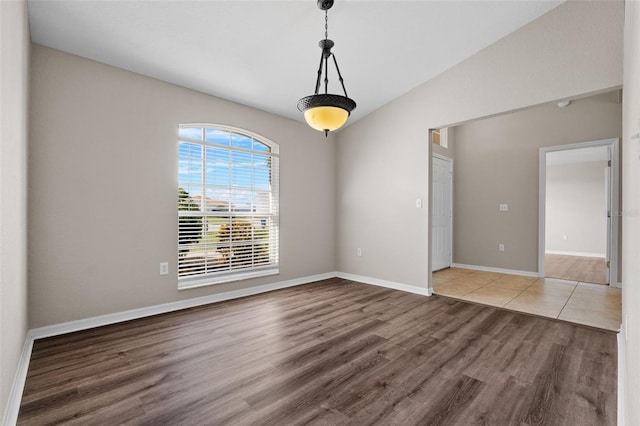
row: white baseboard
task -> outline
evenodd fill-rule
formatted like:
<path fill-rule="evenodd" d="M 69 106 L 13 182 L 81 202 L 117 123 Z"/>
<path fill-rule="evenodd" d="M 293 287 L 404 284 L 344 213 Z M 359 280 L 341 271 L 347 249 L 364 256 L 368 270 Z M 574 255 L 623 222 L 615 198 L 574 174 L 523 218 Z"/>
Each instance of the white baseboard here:
<path fill-rule="evenodd" d="M 337 277 L 427 296 L 432 295 L 429 289 L 362 276 L 338 272 L 327 273 L 310 276 L 221 293 L 120 312 L 109 314 L 32 329 L 27 332 L 21 355 L 2 420 L 2 425 L 14 425 L 17 420 L 34 341 L 38 339 L 79 331 L 174 311 L 258 294 Z"/>
<path fill-rule="evenodd" d="M 604 253 L 579 252 L 571 251 L 548 250 L 546 250 L 545 253 L 546 254 L 565 255 L 570 256 L 589 257 L 602 258 L 606 258 L 606 254 Z"/>
<path fill-rule="evenodd" d="M 389 288 L 412 293 L 427 296 L 431 296 L 431 289 L 420 287 L 373 278 L 352 274 L 340 272 L 337 272 L 337 277 L 354 281 Z"/>
<path fill-rule="evenodd" d="M 539 277 L 538 272 L 525 271 L 506 269 L 489 267 L 463 264 L 454 263 L 450 266 L 458 268 L 475 270 L 489 272 L 493 272 L 505 274 L 525 276 L 532 277 Z"/>
<path fill-rule="evenodd" d="M 618 368 L 617 395 L 617 424 L 620 426 L 627 426 L 627 409 L 626 386 L 626 358 L 625 329 L 626 325 L 623 323 L 620 331 L 617 335 Z"/>
<path fill-rule="evenodd" d="M 335 271 L 311 276 L 241 289 L 173 302 L 104 315 L 47 326 L 29 330 L 35 339 L 49 337 L 127 321 L 145 317 L 179 310 L 248 296 L 309 283 L 326 279 L 336 277 Z"/>
<path fill-rule="evenodd" d="M 336 272 L 328 273 L 310 276 L 221 293 L 158 305 L 109 314 L 32 329 L 27 332 L 21 355 L 2 419 L 2 425 L 16 425 L 34 341 L 38 339 L 84 330 L 178 310 L 248 296 L 336 277 Z"/>
<path fill-rule="evenodd" d="M 427 289 L 409 285 L 341 272 L 331 272 L 322 274 L 257 286 L 173 302 L 109 314 L 42 327 L 28 330 L 33 339 L 39 339 L 93 328 L 184 309 L 258 294 L 336 277 L 423 295 L 430 296 L 431 292 Z"/>
<path fill-rule="evenodd" d="M 2 418 L 2 425 L 15 425 L 18 417 L 22 396 L 24 389 L 34 341 L 33 336 L 29 330 L 25 336 L 25 340 L 14 378 L 5 408 L 4 414 Z"/>

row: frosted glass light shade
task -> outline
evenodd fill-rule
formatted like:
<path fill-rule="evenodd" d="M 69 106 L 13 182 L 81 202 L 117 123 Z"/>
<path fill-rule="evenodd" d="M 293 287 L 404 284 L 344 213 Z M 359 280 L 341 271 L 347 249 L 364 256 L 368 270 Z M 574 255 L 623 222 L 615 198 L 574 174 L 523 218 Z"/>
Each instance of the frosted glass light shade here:
<path fill-rule="evenodd" d="M 349 112 L 341 108 L 332 106 L 319 106 L 314 108 L 310 108 L 304 111 L 304 117 L 309 126 L 318 131 L 326 131 L 324 130 L 332 131 L 337 130 L 345 124 L 349 116 Z"/>
<path fill-rule="evenodd" d="M 298 109 L 304 113 L 305 120 L 309 126 L 319 131 L 332 131 L 340 128 L 345 124 L 352 110 L 356 107 L 356 103 L 351 99 L 345 96 L 330 94 L 314 94 L 316 95 L 307 96 L 301 99 L 298 103 Z"/>

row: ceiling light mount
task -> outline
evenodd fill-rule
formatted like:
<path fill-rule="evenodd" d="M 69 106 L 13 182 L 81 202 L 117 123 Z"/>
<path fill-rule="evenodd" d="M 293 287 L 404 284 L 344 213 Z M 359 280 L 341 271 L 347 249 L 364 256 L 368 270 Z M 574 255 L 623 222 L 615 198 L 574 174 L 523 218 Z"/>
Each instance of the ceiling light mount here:
<path fill-rule="evenodd" d="M 325 11 L 329 10 L 333 5 L 334 4 L 334 0 L 318 0 L 317 3 L 318 8 Z"/>
<path fill-rule="evenodd" d="M 333 131 L 343 126 L 347 120 L 351 112 L 356 106 L 355 101 L 348 97 L 342 76 L 335 57 L 331 50 L 336 44 L 328 38 L 328 10 L 334 5 L 334 0 L 318 0 L 317 3 L 318 8 L 325 11 L 325 38 L 321 40 L 318 44 L 322 50 L 314 94 L 309 96 L 304 97 L 298 101 L 297 107 L 304 115 L 306 121 L 312 128 L 324 132 L 326 137 L 329 131 Z M 344 95 L 345 96 L 328 93 L 328 64 L 331 57 L 333 60 Z M 324 71 L 324 93 L 319 93 L 322 81 L 323 69 Z"/>

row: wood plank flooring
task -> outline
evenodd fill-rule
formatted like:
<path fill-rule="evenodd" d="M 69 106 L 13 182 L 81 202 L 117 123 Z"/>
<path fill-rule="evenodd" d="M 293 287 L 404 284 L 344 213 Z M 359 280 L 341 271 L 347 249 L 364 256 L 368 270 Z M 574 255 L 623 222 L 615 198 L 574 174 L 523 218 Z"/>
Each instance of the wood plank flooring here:
<path fill-rule="evenodd" d="M 210 425 L 368 425 L 372 424 L 435 425 L 616 425 L 616 334 L 438 296 L 427 297 L 353 282 L 336 278 L 283 290 L 35 341 L 18 420 L 19 425 L 69 424 Z"/>
<path fill-rule="evenodd" d="M 545 276 L 551 278 L 563 279 L 588 283 L 607 285 L 606 276 L 606 260 L 602 258 L 575 256 L 551 254 L 545 254 Z"/>

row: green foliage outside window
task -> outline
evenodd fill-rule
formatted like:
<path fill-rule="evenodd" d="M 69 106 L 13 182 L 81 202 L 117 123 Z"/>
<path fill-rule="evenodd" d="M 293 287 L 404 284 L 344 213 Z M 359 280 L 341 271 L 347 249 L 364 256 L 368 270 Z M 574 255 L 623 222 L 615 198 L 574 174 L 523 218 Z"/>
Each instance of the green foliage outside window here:
<path fill-rule="evenodd" d="M 269 263 L 268 246 L 266 242 L 268 238 L 268 231 L 265 229 L 255 229 L 251 222 L 233 219 L 230 223 L 221 224 L 218 234 L 218 239 L 222 246 L 218 250 L 222 255 L 225 260 L 225 263 L 233 265 L 257 265 Z M 264 242 L 256 241 L 265 238 Z"/>
<path fill-rule="evenodd" d="M 186 216 L 179 216 L 179 228 L 181 231 L 179 237 L 179 243 L 181 246 L 198 242 L 201 238 L 202 234 L 203 222 L 202 217 Z M 200 207 L 198 203 L 194 202 L 187 191 L 180 187 L 178 190 L 178 211 L 199 211 Z M 179 248 L 179 256 L 183 257 L 189 252 L 190 248 Z"/>

